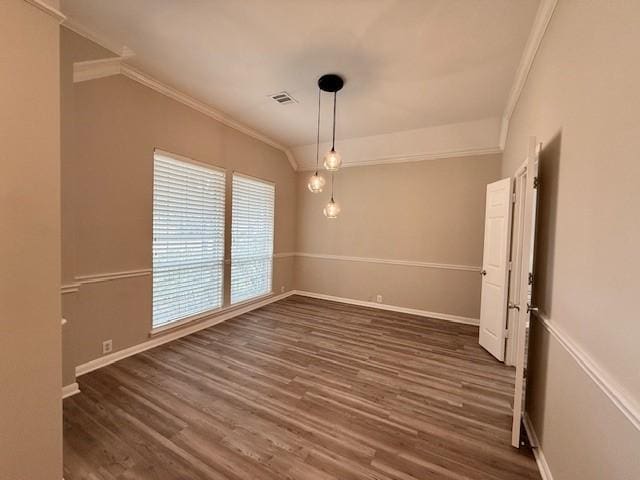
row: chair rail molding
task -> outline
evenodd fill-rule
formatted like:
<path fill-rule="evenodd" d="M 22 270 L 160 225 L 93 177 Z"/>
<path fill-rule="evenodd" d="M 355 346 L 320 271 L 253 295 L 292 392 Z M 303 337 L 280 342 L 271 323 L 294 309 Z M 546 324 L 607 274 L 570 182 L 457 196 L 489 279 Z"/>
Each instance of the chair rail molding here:
<path fill-rule="evenodd" d="M 60 291 L 62 295 L 72 293 L 77 293 L 80 287 L 80 283 L 70 283 L 68 284 L 62 284 L 60 288 Z"/>
<path fill-rule="evenodd" d="M 80 275 L 75 277 L 76 282 L 80 285 L 105 282 L 114 280 L 137 277 L 152 275 L 152 268 L 147 268 L 145 269 L 140 269 L 96 274 L 84 275 Z"/>
<path fill-rule="evenodd" d="M 368 263 L 385 264 L 403 266 L 426 268 L 452 270 L 466 271 L 478 273 L 482 270 L 480 266 L 463 265 L 420 261 L 397 259 L 379 258 L 368 257 L 349 256 L 326 254 L 320 254 L 301 252 L 295 252 L 294 255 L 298 257 L 303 257 L 330 260 Z"/>
<path fill-rule="evenodd" d="M 602 367 L 583 350 L 560 328 L 554 325 L 552 321 L 542 313 L 538 312 L 536 316 L 540 321 L 542 325 L 550 334 L 570 355 L 589 377 L 633 425 L 637 429 L 640 431 L 640 407 L 624 389 L 620 386 L 617 383 Z"/>
<path fill-rule="evenodd" d="M 295 252 L 282 252 L 278 253 L 274 253 L 273 255 L 273 258 L 284 258 L 293 257 L 295 256 Z"/>

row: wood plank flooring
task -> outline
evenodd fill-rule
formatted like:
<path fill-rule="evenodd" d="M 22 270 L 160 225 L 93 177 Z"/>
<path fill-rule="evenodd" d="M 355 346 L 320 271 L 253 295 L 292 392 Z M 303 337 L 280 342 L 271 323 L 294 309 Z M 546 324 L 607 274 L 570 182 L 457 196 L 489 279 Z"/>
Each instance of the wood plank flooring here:
<path fill-rule="evenodd" d="M 403 480 L 461 480 L 540 479 L 531 451 L 510 447 L 511 408 L 514 382 L 514 371 L 497 362 L 477 345 L 477 327 L 294 296 L 80 377 L 81 393 L 64 401 L 64 475 L 66 480 L 198 479 Z"/>

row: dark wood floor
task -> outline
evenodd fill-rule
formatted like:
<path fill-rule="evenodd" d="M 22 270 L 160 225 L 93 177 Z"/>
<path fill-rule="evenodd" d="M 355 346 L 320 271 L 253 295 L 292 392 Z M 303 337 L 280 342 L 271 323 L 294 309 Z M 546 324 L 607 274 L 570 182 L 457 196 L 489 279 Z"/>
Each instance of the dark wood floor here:
<path fill-rule="evenodd" d="M 422 479 L 540 479 L 531 451 L 513 449 L 510 445 L 511 407 L 514 381 L 512 369 L 502 366 L 478 346 L 476 327 L 295 296 L 80 377 L 81 394 L 64 400 L 64 479 L 307 479 L 311 480 L 352 479 L 400 480 Z"/>

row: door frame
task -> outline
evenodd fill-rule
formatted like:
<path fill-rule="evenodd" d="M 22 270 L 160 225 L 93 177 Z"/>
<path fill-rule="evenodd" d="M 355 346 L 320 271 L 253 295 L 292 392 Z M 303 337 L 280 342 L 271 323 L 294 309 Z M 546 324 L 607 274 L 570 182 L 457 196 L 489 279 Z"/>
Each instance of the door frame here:
<path fill-rule="evenodd" d="M 513 178 L 513 210 L 511 244 L 511 250 L 509 259 L 510 265 L 509 289 L 508 294 L 508 305 L 518 304 L 520 292 L 520 278 L 522 270 L 522 248 L 525 205 L 524 201 L 525 197 L 527 177 L 528 173 L 527 168 L 527 160 L 525 160 L 516 171 Z M 506 341 L 505 360 L 505 364 L 509 366 L 516 366 L 517 352 L 517 341 L 520 325 L 518 311 L 513 308 L 508 308 L 506 327 L 509 333 Z"/>

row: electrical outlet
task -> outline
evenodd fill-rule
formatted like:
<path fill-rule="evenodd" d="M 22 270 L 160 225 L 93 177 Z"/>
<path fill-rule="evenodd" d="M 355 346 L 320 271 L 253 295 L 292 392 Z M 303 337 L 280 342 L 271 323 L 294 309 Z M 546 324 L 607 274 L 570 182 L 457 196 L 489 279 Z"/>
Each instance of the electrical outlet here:
<path fill-rule="evenodd" d="M 281 286 L 280 290 L 282 294 L 283 293 L 285 292 L 285 286 Z"/>
<path fill-rule="evenodd" d="M 105 354 L 111 353 L 113 349 L 113 344 L 111 339 L 102 342 L 102 353 Z"/>
<path fill-rule="evenodd" d="M 376 302 L 378 303 L 382 303 L 382 296 L 383 295 L 379 294 L 377 295 L 376 296 Z"/>

